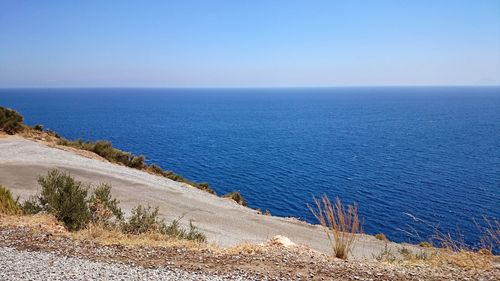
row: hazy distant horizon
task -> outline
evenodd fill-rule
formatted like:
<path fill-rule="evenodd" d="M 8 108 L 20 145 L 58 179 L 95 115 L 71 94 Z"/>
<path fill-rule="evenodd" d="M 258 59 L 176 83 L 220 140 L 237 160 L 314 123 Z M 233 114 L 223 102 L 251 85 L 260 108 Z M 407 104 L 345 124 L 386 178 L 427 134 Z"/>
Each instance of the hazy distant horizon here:
<path fill-rule="evenodd" d="M 455 86 L 500 86 L 500 1 L 441 0 L 432 2 L 382 0 L 373 2 L 320 0 L 316 1 L 272 1 L 258 0 L 245 2 L 225 0 L 203 1 L 149 1 L 140 5 L 125 1 L 0 1 L 0 88 L 104 87 L 137 88 L 256 88 L 296 87 Z"/>
<path fill-rule="evenodd" d="M 166 89 L 164 90 L 173 89 L 258 89 L 321 89 L 364 88 L 500 88 L 500 84 L 496 85 L 350 85 L 334 86 L 336 85 L 328 86 L 255 86 L 12 86 L 14 87 L 6 86 L 0 86 L 0 89 L 6 90 L 11 89 Z"/>

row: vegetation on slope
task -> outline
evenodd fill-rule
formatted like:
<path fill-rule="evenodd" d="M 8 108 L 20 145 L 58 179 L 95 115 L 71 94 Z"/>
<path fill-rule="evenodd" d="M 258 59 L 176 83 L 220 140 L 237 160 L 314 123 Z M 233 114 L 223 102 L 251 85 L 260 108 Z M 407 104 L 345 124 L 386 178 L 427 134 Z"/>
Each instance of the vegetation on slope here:
<path fill-rule="evenodd" d="M 121 164 L 132 168 L 146 171 L 150 173 L 165 177 L 175 181 L 185 183 L 203 191 L 216 195 L 216 193 L 206 182 L 198 183 L 185 178 L 171 171 L 167 171 L 155 164 L 148 165 L 145 161 L 144 155 L 137 155 L 114 148 L 110 141 L 100 140 L 94 142 L 86 141 L 79 139 L 74 141 L 68 140 L 60 136 L 56 133 L 50 130 L 44 131 L 43 125 L 37 124 L 32 128 L 23 124 L 23 118 L 20 114 L 13 110 L 5 108 L 0 106 L 0 131 L 4 131 L 9 134 L 14 134 L 23 131 L 25 135 L 32 137 L 38 134 L 45 133 L 50 137 L 55 139 L 56 144 L 75 148 L 92 152 L 100 156 L 113 163 Z M 245 201 L 239 192 L 237 197 L 232 196 L 229 198 L 235 198 L 237 203 L 247 206 Z"/>
<path fill-rule="evenodd" d="M 0 107 L 0 130 L 12 135 L 19 132 L 23 129 L 23 118 L 17 111 L 3 107 Z"/>
<path fill-rule="evenodd" d="M 234 201 L 243 206 L 247 206 L 247 202 L 246 201 L 243 197 L 240 192 L 231 192 L 223 196 L 223 198 L 228 198 Z"/>
<path fill-rule="evenodd" d="M 481 227 L 476 223 L 481 233 L 477 246 L 473 246 L 464 242 L 459 235 L 443 232 L 435 227 L 435 233 L 431 238 L 430 242 L 421 242 L 418 247 L 407 247 L 403 245 L 398 246 L 397 252 L 393 252 L 388 246 L 389 241 L 385 235 L 381 233 L 373 236 L 377 239 L 385 242 L 385 248 L 378 254 L 373 256 L 374 260 L 393 263 L 417 263 L 430 264 L 440 266 L 447 265 L 469 268 L 490 268 L 495 260 L 494 254 L 500 249 L 500 222 L 496 220 L 491 220 L 485 217 L 484 222 L 485 226 Z M 331 203 L 326 195 L 320 199 L 314 198 L 315 207 L 308 206 L 312 213 L 322 226 L 331 245 L 334 255 L 338 258 L 347 259 L 362 228 L 355 205 L 343 205 L 339 198 L 336 198 L 335 203 Z M 432 244 L 437 245 L 435 249 Z"/>
<path fill-rule="evenodd" d="M 76 180 L 68 173 L 53 169 L 44 176 L 39 177 L 38 182 L 41 187 L 40 193 L 21 204 L 12 199 L 11 192 L 4 188 L 0 188 L 0 212 L 7 214 L 20 214 L 22 209 L 26 214 L 34 214 L 42 212 L 51 214 L 70 231 L 78 231 L 92 226 L 132 235 L 147 234 L 153 233 L 171 238 L 182 239 L 198 242 L 206 242 L 206 237 L 190 222 L 188 230 L 180 226 L 179 219 L 168 224 L 158 217 L 159 213 L 159 208 L 144 207 L 140 205 L 134 208 L 131 215 L 128 219 L 124 218 L 123 212 L 119 206 L 119 201 L 111 196 L 111 186 L 107 184 L 101 184 L 95 187 Z"/>

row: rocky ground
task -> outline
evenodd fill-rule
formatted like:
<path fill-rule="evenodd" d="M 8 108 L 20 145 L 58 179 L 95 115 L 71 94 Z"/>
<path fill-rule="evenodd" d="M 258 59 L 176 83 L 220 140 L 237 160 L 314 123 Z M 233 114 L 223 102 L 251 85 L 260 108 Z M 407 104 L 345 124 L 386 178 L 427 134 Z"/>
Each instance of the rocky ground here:
<path fill-rule="evenodd" d="M 246 275 L 220 276 L 197 272 L 189 272 L 179 269 L 170 267 L 156 268 L 147 268 L 119 263 L 115 263 L 97 262 L 89 260 L 58 255 L 54 253 L 48 252 L 21 251 L 7 247 L 0 247 L 0 255 L 3 259 L 0 263 L 0 280 L 111 280 L 215 280 L 247 280 Z"/>
<path fill-rule="evenodd" d="M 379 262 L 343 261 L 304 247 L 294 246 L 286 247 L 279 243 L 269 242 L 262 246 L 250 246 L 225 249 L 213 247 L 203 247 L 195 248 L 173 246 L 169 247 L 135 246 L 119 244 L 105 245 L 91 239 L 78 239 L 62 231 L 57 232 L 51 231 L 41 225 L 0 225 L 0 280 L 499 280 L 500 270 L 498 264 L 488 269 L 468 269 L 442 266 L 389 264 Z"/>

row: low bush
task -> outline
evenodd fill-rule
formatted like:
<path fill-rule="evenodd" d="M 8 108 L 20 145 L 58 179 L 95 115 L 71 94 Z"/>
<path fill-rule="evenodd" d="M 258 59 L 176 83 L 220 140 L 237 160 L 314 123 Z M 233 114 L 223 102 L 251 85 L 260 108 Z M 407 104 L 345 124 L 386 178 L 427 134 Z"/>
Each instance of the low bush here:
<path fill-rule="evenodd" d="M 21 214 L 22 210 L 20 206 L 19 207 L 18 199 L 13 199 L 11 192 L 6 188 L 0 185 L 0 213 L 11 215 Z"/>
<path fill-rule="evenodd" d="M 170 237 L 200 242 L 206 242 L 206 236 L 202 233 L 190 222 L 189 226 L 189 230 L 182 228 L 179 223 L 180 219 L 174 221 L 170 224 L 166 224 L 163 220 L 158 218 L 159 209 L 148 206 L 146 207 L 139 205 L 132 210 L 130 218 L 127 221 L 123 222 L 121 228 L 123 233 L 138 235 L 148 233 L 159 233 Z"/>
<path fill-rule="evenodd" d="M 122 224 L 121 228 L 124 233 L 133 234 L 141 234 L 151 232 L 158 232 L 163 221 L 158 218 L 159 209 L 158 207 L 154 208 L 150 206 L 145 207 L 141 205 L 139 205 L 132 209 L 130 218 Z"/>
<path fill-rule="evenodd" d="M 382 241 L 388 242 L 389 240 L 386 236 L 386 235 L 382 233 L 379 233 L 375 235 L 375 238 Z"/>
<path fill-rule="evenodd" d="M 165 177 L 175 181 L 185 183 L 203 191 L 216 195 L 216 192 L 210 187 L 208 183 L 198 183 L 187 179 L 171 171 L 164 171 L 162 168 L 155 164 L 147 165 L 145 161 L 145 157 L 142 155 L 135 155 L 112 147 L 112 142 L 99 140 L 94 143 L 88 141 L 84 141 L 80 139 L 74 141 L 70 141 L 61 137 L 56 144 L 61 145 L 68 146 L 93 152 L 113 163 L 119 163 L 129 167 L 141 170 L 145 170 L 151 173 Z"/>
<path fill-rule="evenodd" d="M 147 167 L 147 171 L 153 174 L 159 175 L 161 176 L 165 176 L 164 173 L 164 171 L 159 166 L 155 164 L 151 164 L 151 165 Z"/>
<path fill-rule="evenodd" d="M 150 172 L 170 179 L 179 182 L 185 183 L 203 191 L 216 195 L 216 192 L 210 187 L 208 183 L 200 183 L 194 182 L 170 171 L 164 171 L 157 165 L 153 164 L 149 166 L 146 164 L 144 155 L 137 155 L 114 148 L 110 141 L 100 140 L 96 141 L 96 142 L 84 141 L 80 139 L 73 141 L 68 140 L 60 136 L 55 132 L 51 130 L 46 130 L 47 135 L 55 137 L 58 145 L 62 145 L 93 152 L 111 162 L 122 164 L 129 167 L 141 170 L 146 170 Z M 2 107 L 0 107 L 0 130 L 10 134 L 15 134 L 23 129 L 23 117 L 16 111 Z M 31 129 L 37 131 L 43 131 L 43 125 L 37 124 Z M 28 204 L 26 208 L 36 207 Z M 32 212 L 37 208 L 32 208 Z"/>
<path fill-rule="evenodd" d="M 162 174 L 161 175 L 174 181 L 185 183 L 194 187 L 198 189 L 202 190 L 211 194 L 216 195 L 216 192 L 210 187 L 208 183 L 204 182 L 205 183 L 197 183 L 184 178 L 180 175 L 176 174 L 171 171 L 165 171 L 167 172 L 162 172 Z M 160 167 L 157 166 L 154 168 L 155 170 Z"/>
<path fill-rule="evenodd" d="M 241 192 L 232 192 L 223 196 L 223 198 L 228 198 L 234 201 L 243 206 L 247 206 L 247 202 L 246 201 L 240 193 Z"/>
<path fill-rule="evenodd" d="M 17 111 L 3 107 L 0 107 L 0 130 L 5 132 L 8 134 L 15 134 L 19 132 L 23 129 L 23 117 Z"/>
<path fill-rule="evenodd" d="M 89 209 L 91 216 L 91 221 L 95 224 L 100 225 L 104 227 L 111 227 L 117 223 L 123 221 L 123 212 L 119 206 L 119 202 L 116 198 L 112 198 L 111 193 L 111 185 L 107 184 L 99 184 L 94 190 L 89 200 Z"/>
<path fill-rule="evenodd" d="M 129 161 L 127 166 L 137 169 L 141 169 L 145 168 L 145 160 L 144 156 L 140 155 L 141 156 L 132 156 Z"/>
<path fill-rule="evenodd" d="M 189 229 L 182 228 L 179 223 L 180 219 L 174 220 L 171 224 L 167 224 L 158 217 L 159 209 L 140 205 L 133 209 L 130 217 L 126 220 L 117 200 L 111 196 L 111 186 L 107 184 L 101 184 L 94 188 L 89 198 L 87 193 L 92 187 L 75 180 L 70 174 L 55 169 L 48 172 L 46 176 L 40 176 L 38 182 L 42 188 L 40 194 L 29 199 L 20 206 L 12 197 L 8 190 L 0 187 L 0 211 L 9 210 L 22 210 L 28 214 L 35 214 L 43 211 L 54 215 L 56 219 L 62 222 L 69 231 L 79 230 L 90 224 L 115 231 L 118 230 L 125 234 L 138 235 L 148 233 L 155 233 L 174 238 L 183 239 L 199 242 L 206 242 L 206 237 L 190 222 Z"/>
<path fill-rule="evenodd" d="M 21 205 L 21 208 L 25 214 L 36 214 L 43 211 L 43 209 L 39 203 L 39 197 L 37 196 L 31 196 L 28 200 L 24 201 Z"/>
<path fill-rule="evenodd" d="M 37 125 L 33 126 L 33 129 L 37 131 L 43 131 L 43 126 L 40 124 L 35 124 Z"/>
<path fill-rule="evenodd" d="M 165 235 L 166 235 L 180 239 L 184 239 L 192 241 L 200 242 L 201 243 L 206 242 L 206 236 L 197 229 L 190 220 L 189 225 L 189 230 L 182 228 L 179 223 L 179 218 L 178 220 L 174 220 L 171 224 L 167 225 L 163 225 L 160 232 Z"/>
<path fill-rule="evenodd" d="M 78 230 L 84 227 L 90 220 L 90 214 L 87 202 L 88 187 L 83 185 L 80 181 L 76 181 L 67 173 L 55 169 L 48 172 L 46 176 L 40 176 L 38 182 L 42 188 L 41 192 L 38 198 L 40 207 L 43 210 L 54 215 L 58 220 L 64 223 L 65 227 L 69 230 Z"/>
<path fill-rule="evenodd" d="M 139 156 L 114 148 L 111 142 L 107 141 L 100 140 L 93 143 L 88 141 L 84 141 L 80 139 L 74 141 L 70 141 L 61 137 L 56 144 L 61 145 L 68 146 L 72 147 L 93 152 L 111 162 L 115 163 L 119 163 L 132 168 L 138 169 L 142 169 L 147 167 L 144 156 L 140 155 Z"/>

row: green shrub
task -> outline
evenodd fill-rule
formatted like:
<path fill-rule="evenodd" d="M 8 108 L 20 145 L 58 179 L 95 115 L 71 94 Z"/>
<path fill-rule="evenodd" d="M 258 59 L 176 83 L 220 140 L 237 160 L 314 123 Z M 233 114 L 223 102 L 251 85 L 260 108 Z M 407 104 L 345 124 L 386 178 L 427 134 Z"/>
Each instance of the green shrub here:
<path fill-rule="evenodd" d="M 198 183 L 187 181 L 187 183 L 199 189 L 212 194 L 216 195 L 216 192 L 210 187 L 208 183 L 204 182 L 205 183 Z"/>
<path fill-rule="evenodd" d="M 65 226 L 68 230 L 78 230 L 84 227 L 90 219 L 90 213 L 87 204 L 87 198 L 88 188 L 80 182 L 75 180 L 67 173 L 56 170 L 50 170 L 45 177 L 40 176 L 37 182 L 41 185 L 42 189 L 39 199 L 40 207 L 45 211 L 54 215 L 58 220 L 63 222 Z"/>
<path fill-rule="evenodd" d="M 179 219 L 174 221 L 170 224 L 166 224 L 163 219 L 158 218 L 159 207 L 153 208 L 149 206 L 145 207 L 139 205 L 132 210 L 130 218 L 126 221 L 122 223 L 121 229 L 123 233 L 138 235 L 136 234 L 153 233 L 159 233 L 171 237 L 181 239 L 185 239 L 200 242 L 206 242 L 206 236 L 202 233 L 190 222 L 189 230 L 182 228 L 179 223 Z"/>
<path fill-rule="evenodd" d="M 122 232 L 130 234 L 141 234 L 149 232 L 156 232 L 160 230 L 160 225 L 164 222 L 158 218 L 159 208 L 157 207 L 153 209 L 150 206 L 144 207 L 142 205 L 138 205 L 138 206 L 132 209 L 130 218 L 122 224 Z"/>
<path fill-rule="evenodd" d="M 43 126 L 40 124 L 36 124 L 33 128 L 34 130 L 39 131 L 43 131 Z"/>
<path fill-rule="evenodd" d="M 47 128 L 46 133 L 57 138 L 57 144 L 76 148 L 93 152 L 111 162 L 123 164 L 129 167 L 141 170 L 146 169 L 155 174 L 163 176 L 178 182 L 182 182 L 209 193 L 216 195 L 216 192 L 210 187 L 208 183 L 199 183 L 191 181 L 170 171 L 164 171 L 158 166 L 154 164 L 150 166 L 146 164 L 144 155 L 134 155 L 128 152 L 122 151 L 113 147 L 110 141 L 99 140 L 94 143 L 88 141 L 84 141 L 80 139 L 73 141 L 68 140 L 63 138 L 53 131 Z M 0 130 L 4 131 L 9 134 L 14 134 L 23 129 L 23 117 L 16 111 L 2 107 L 0 107 Z M 33 127 L 34 130 L 40 131 L 44 130 L 42 125 L 38 124 Z M 35 207 L 28 203 L 28 208 Z"/>
<path fill-rule="evenodd" d="M 132 168 L 138 169 L 142 169 L 146 166 L 145 163 L 145 159 L 143 155 L 139 155 L 141 156 L 132 156 L 127 166 L 131 167 Z"/>
<path fill-rule="evenodd" d="M 11 215 L 21 214 L 22 210 L 19 205 L 18 200 L 18 199 L 14 200 L 10 191 L 10 190 L 0 185 L 0 213 Z"/>
<path fill-rule="evenodd" d="M 39 201 L 39 197 L 33 196 L 27 200 L 22 203 L 21 206 L 22 209 L 25 214 L 36 214 L 42 211 L 43 211 L 43 209 L 40 204 Z"/>
<path fill-rule="evenodd" d="M 106 159 L 111 160 L 115 160 L 115 154 L 116 154 L 111 142 L 107 141 L 96 141 L 93 146 L 91 150 L 95 153 L 101 156 Z"/>
<path fill-rule="evenodd" d="M 181 227 L 179 223 L 179 219 L 174 221 L 168 225 L 162 224 L 162 228 L 160 230 L 161 233 L 168 236 L 180 239 L 184 239 L 194 241 L 200 242 L 201 243 L 206 242 L 206 236 L 199 231 L 197 227 L 193 225 L 191 220 L 189 224 L 189 229 L 188 231 Z"/>
<path fill-rule="evenodd" d="M 181 176 L 171 171 L 166 171 L 164 175 L 168 178 L 174 181 L 181 182 L 186 182 L 186 179 L 185 179 Z"/>
<path fill-rule="evenodd" d="M 239 204 L 243 206 L 247 206 L 247 202 L 246 201 L 240 193 L 241 192 L 232 192 L 223 196 L 224 198 L 228 198 L 233 200 Z"/>
<path fill-rule="evenodd" d="M 144 156 L 140 155 L 141 156 L 134 155 L 130 153 L 122 151 L 113 147 L 111 142 L 102 140 L 97 141 L 94 143 L 88 141 L 84 142 L 84 141 L 80 139 L 74 141 L 70 141 L 62 138 L 56 144 L 61 145 L 68 146 L 76 148 L 93 152 L 111 162 L 120 163 L 126 166 L 137 169 L 142 169 L 147 167 Z"/>
<path fill-rule="evenodd" d="M 150 165 L 147 169 L 150 172 L 157 175 L 164 176 L 165 176 L 165 172 L 157 165 L 155 164 Z"/>
<path fill-rule="evenodd" d="M 142 155 L 136 155 L 113 148 L 112 143 L 108 141 L 99 140 L 94 143 L 89 142 L 85 142 L 80 139 L 74 141 L 70 141 L 62 138 L 60 138 L 56 144 L 61 145 L 68 146 L 93 152 L 111 162 L 122 164 L 129 167 L 141 170 L 145 169 L 152 173 L 168 178 L 175 181 L 188 184 L 196 188 L 207 192 L 216 195 L 216 192 L 210 187 L 208 183 L 196 183 L 170 171 L 165 171 L 155 164 L 148 166 L 145 162 L 145 157 Z"/>
<path fill-rule="evenodd" d="M 168 178 L 174 181 L 185 183 L 194 187 L 212 194 L 216 195 L 216 192 L 210 187 L 208 183 L 197 183 L 184 178 L 180 175 L 173 173 L 175 172 L 169 171 L 165 171 L 167 172 L 163 172 L 163 176 Z"/>
<path fill-rule="evenodd" d="M 0 130 L 12 135 L 22 130 L 23 126 L 22 127 L 23 118 L 17 111 L 3 107 L 0 107 Z"/>
<path fill-rule="evenodd" d="M 91 217 L 92 222 L 98 224 L 105 226 L 113 226 L 115 222 L 123 220 L 123 212 L 119 206 L 119 201 L 111 196 L 111 186 L 108 184 L 99 184 L 94 190 L 89 200 L 89 209 Z"/>

